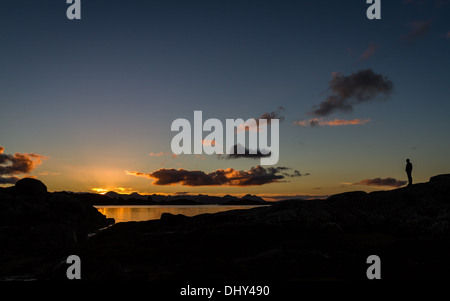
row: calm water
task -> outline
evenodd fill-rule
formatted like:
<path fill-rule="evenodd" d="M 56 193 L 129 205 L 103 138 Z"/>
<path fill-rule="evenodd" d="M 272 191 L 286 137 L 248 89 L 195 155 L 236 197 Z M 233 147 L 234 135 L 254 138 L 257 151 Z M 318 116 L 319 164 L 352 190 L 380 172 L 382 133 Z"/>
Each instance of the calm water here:
<path fill-rule="evenodd" d="M 127 207 L 119 206 L 95 206 L 98 210 L 100 212 L 109 218 L 114 218 L 116 222 L 141 221 L 160 219 L 162 213 L 181 214 L 188 216 L 193 216 L 205 213 L 214 213 L 237 209 L 247 209 L 259 206 L 249 206 L 245 205 L 237 206 L 205 205 L 197 205 L 195 206 L 125 206 Z"/>

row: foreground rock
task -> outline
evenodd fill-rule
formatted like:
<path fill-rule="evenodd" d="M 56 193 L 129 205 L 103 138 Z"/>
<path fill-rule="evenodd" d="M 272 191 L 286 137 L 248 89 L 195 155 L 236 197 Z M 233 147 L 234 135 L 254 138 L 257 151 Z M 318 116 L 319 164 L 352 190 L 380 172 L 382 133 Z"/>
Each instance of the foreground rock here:
<path fill-rule="evenodd" d="M 113 219 L 108 219 L 92 206 L 65 195 L 48 193 L 45 185 L 38 180 L 26 178 L 18 181 L 14 187 L 0 190 L 0 278 L 25 272 L 33 274 L 36 263 L 41 263 L 44 259 L 70 247 L 72 247 L 86 238 L 88 234 L 113 223 Z"/>
<path fill-rule="evenodd" d="M 367 257 L 374 254 L 382 259 L 382 279 L 450 279 L 450 175 L 441 175 L 431 178 L 430 182 L 384 192 L 354 192 L 335 195 L 325 200 L 290 200 L 276 203 L 272 206 L 187 217 L 182 215 L 164 214 L 158 221 L 119 223 L 101 232 L 90 239 L 74 245 L 55 254 L 35 269 L 33 276 L 41 279 L 64 279 L 67 266 L 61 263 L 69 254 L 79 255 L 82 262 L 82 280 L 181 280 L 188 281 L 201 280 L 240 281 L 335 279 L 366 279 Z"/>
<path fill-rule="evenodd" d="M 136 280 L 218 280 L 222 281 L 255 280 L 366 279 L 367 257 L 375 253 L 382 259 L 382 279 L 420 279 L 449 278 L 450 264 L 450 174 L 431 178 L 430 182 L 385 192 L 354 192 L 335 195 L 325 200 L 304 201 L 300 200 L 283 201 L 267 207 L 208 214 L 192 217 L 164 214 L 160 220 L 143 222 L 119 223 L 101 232 L 88 242 L 79 245 L 72 251 L 83 259 L 83 279 Z M 46 273 L 42 277 L 63 277 L 63 270 L 58 273 Z"/>

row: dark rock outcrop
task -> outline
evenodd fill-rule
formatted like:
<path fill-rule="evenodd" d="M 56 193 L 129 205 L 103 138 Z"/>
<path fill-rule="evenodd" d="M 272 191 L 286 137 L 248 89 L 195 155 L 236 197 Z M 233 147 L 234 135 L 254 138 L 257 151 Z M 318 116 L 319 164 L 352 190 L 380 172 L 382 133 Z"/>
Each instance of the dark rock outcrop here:
<path fill-rule="evenodd" d="M 39 196 L 46 195 L 47 193 L 47 188 L 45 184 L 38 180 L 31 178 L 23 178 L 17 182 L 13 188 L 13 190 L 16 194 L 23 195 Z"/>
<path fill-rule="evenodd" d="M 353 192 L 335 195 L 325 200 L 293 200 L 278 202 L 270 206 L 189 217 L 178 215 L 164 214 L 160 220 L 116 224 L 97 235 L 91 240 L 76 247 L 75 253 L 89 260 L 84 265 L 84 277 L 88 279 L 135 280 L 242 280 L 263 281 L 323 279 L 366 279 L 367 257 L 374 254 L 382 258 L 382 279 L 424 279 L 449 278 L 450 262 L 450 178 L 447 174 L 431 178 L 430 182 L 393 190 L 369 193 Z M 51 278 L 52 274 L 43 274 Z"/>
<path fill-rule="evenodd" d="M 74 246 L 78 242 L 83 241 L 88 234 L 113 223 L 113 219 L 108 219 L 92 206 L 66 195 L 54 193 L 48 193 L 46 187 L 41 181 L 33 179 L 22 179 L 12 188 L 0 190 L 0 278 L 5 275 L 12 274 L 26 262 L 30 264 L 63 249 Z"/>
<path fill-rule="evenodd" d="M 65 279 L 65 266 L 60 263 L 65 254 L 76 254 L 83 259 L 83 280 L 176 280 L 265 281 L 327 279 L 366 279 L 367 261 L 368 255 L 378 255 L 382 262 L 382 279 L 449 279 L 450 265 L 450 175 L 438 175 L 427 182 L 393 190 L 368 193 L 354 192 L 335 195 L 325 200 L 290 200 L 275 203 L 271 206 L 186 217 L 182 215 L 163 214 L 160 220 L 141 222 L 117 223 L 88 240 L 77 244 L 42 264 L 32 273 L 38 279 Z"/>

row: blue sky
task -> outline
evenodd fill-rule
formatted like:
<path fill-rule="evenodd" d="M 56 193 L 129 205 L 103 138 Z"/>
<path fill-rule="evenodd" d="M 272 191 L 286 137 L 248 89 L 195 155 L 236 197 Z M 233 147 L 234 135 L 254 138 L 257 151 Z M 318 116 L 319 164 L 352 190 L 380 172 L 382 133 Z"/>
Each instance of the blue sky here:
<path fill-rule="evenodd" d="M 321 195 L 353 190 L 391 189 L 393 187 L 352 185 L 365 179 L 388 178 L 405 181 L 404 162 L 407 157 L 414 163 L 414 181 L 427 181 L 430 176 L 449 171 L 449 113 L 450 77 L 450 1 L 381 1 L 381 20 L 367 20 L 365 1 L 105 1 L 81 0 L 82 20 L 67 20 L 65 1 L 19 1 L 5 0 L 0 3 L 0 102 L 0 146 L 4 147 L 4 154 L 38 154 L 44 157 L 29 172 L 3 175 L 20 177 L 33 175 L 46 183 L 50 190 L 92 191 L 93 187 L 114 190 L 118 188 L 145 193 L 171 193 L 182 191 L 195 193 L 280 195 L 311 194 Z M 229 168 L 247 172 L 260 161 L 248 159 L 225 160 L 212 156 L 171 156 L 170 142 L 174 134 L 170 130 L 170 123 L 179 117 L 192 120 L 194 110 L 202 110 L 205 118 L 256 118 L 267 112 L 277 112 L 285 118 L 280 127 L 280 160 L 277 165 L 300 171 L 302 177 L 286 177 L 282 180 L 255 186 L 160 186 L 152 184 L 155 179 L 128 175 L 124 171 L 135 171 L 150 174 L 159 169 L 181 169 L 206 173 Z M 347 77 L 368 69 L 393 81 L 393 90 L 385 101 L 372 100 L 354 106 L 351 112 L 338 111 L 322 118 L 327 121 L 338 119 L 342 120 L 371 119 L 368 123 L 342 126 L 297 126 L 294 122 L 320 117 L 307 114 L 329 96 L 333 71 Z"/>

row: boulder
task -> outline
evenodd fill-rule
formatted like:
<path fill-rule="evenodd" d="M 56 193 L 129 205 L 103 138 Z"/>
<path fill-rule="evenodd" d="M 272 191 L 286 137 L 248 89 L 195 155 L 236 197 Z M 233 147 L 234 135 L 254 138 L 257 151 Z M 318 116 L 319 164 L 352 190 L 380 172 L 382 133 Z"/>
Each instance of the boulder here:
<path fill-rule="evenodd" d="M 49 254 L 56 249 L 64 248 L 73 245 L 86 238 L 90 234 L 113 223 L 114 219 L 108 219 L 89 203 L 84 202 L 65 194 L 47 192 L 47 188 L 40 180 L 25 178 L 17 182 L 14 188 L 0 192 L 0 256 L 8 254 L 21 254 L 25 256 L 33 256 Z"/>
<path fill-rule="evenodd" d="M 23 195 L 37 195 L 41 196 L 47 194 L 47 188 L 45 184 L 40 181 L 36 179 L 30 178 L 23 178 L 16 183 L 14 187 L 14 191 L 16 194 Z"/>
<path fill-rule="evenodd" d="M 440 174 L 442 175 L 437 175 L 430 178 L 430 182 L 450 182 L 450 174 Z"/>

